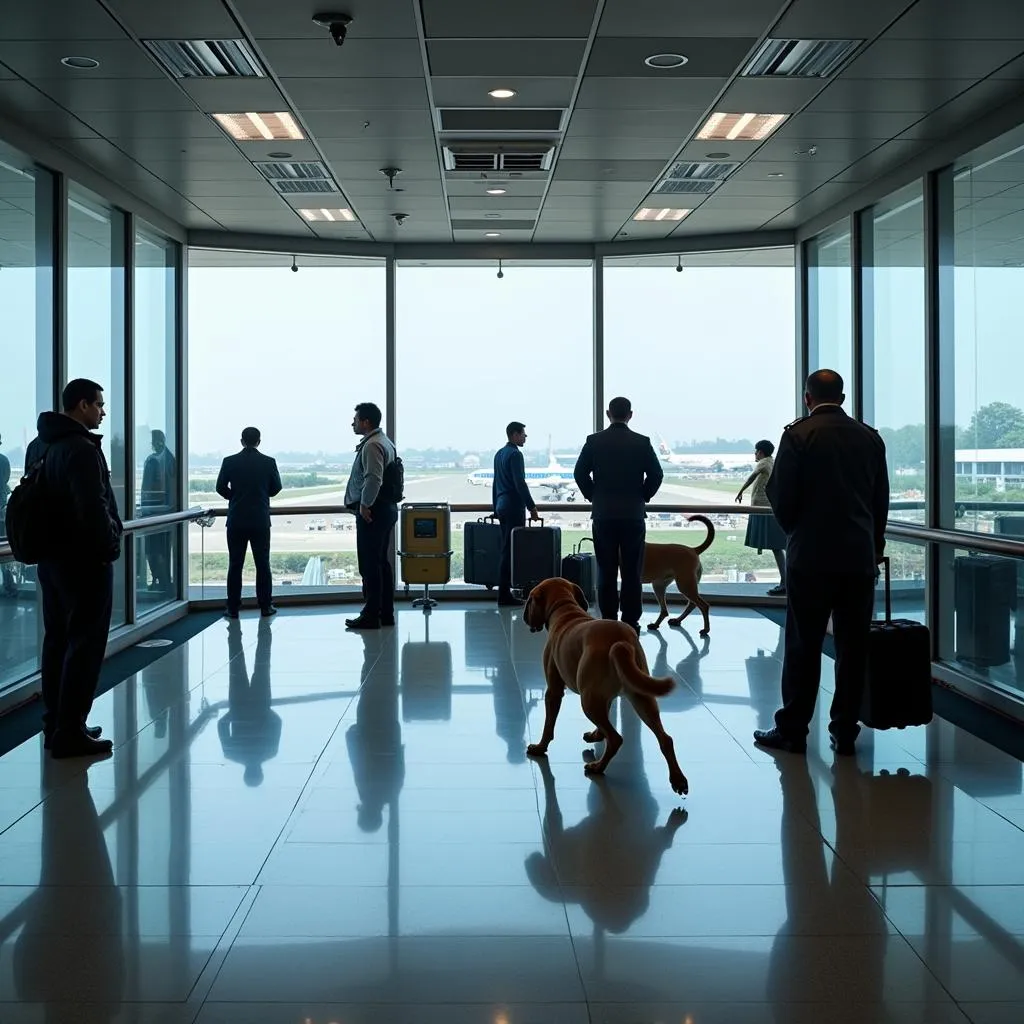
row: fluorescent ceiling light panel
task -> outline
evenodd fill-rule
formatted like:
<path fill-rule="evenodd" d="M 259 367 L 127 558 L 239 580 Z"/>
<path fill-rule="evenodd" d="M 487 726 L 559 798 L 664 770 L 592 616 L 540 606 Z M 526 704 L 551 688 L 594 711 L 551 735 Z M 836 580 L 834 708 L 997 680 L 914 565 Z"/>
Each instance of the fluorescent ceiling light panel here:
<path fill-rule="evenodd" d="M 349 208 L 338 208 L 330 209 L 324 208 L 314 209 L 304 208 L 297 211 L 309 222 L 353 222 L 357 219 Z"/>
<path fill-rule="evenodd" d="M 265 73 L 257 58 L 246 42 L 242 40 L 146 40 L 144 45 L 174 78 L 265 77 Z"/>
<path fill-rule="evenodd" d="M 862 44 L 864 40 L 823 40 L 767 39 L 740 74 L 750 77 L 779 77 L 824 78 L 833 76 L 852 56 Z"/>
<path fill-rule="evenodd" d="M 633 219 L 637 221 L 680 221 L 686 217 L 691 211 L 687 209 L 667 208 L 649 208 L 645 207 L 638 210 Z"/>
<path fill-rule="evenodd" d="M 732 113 L 716 112 L 710 116 L 697 134 L 698 140 L 751 141 L 762 141 L 771 135 L 787 118 L 788 114 Z"/>
<path fill-rule="evenodd" d="M 290 112 L 265 113 L 247 112 L 245 113 L 219 113 L 213 115 L 218 124 L 236 141 L 302 140 L 304 136 Z"/>

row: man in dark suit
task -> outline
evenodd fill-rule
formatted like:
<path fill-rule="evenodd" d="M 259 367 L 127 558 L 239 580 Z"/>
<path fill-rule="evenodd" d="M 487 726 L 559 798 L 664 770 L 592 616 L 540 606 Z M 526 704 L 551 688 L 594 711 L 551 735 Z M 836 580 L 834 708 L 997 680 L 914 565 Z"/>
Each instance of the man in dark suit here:
<path fill-rule="evenodd" d="M 786 427 L 766 491 L 776 517 L 787 536 L 787 579 L 788 607 L 782 682 L 783 707 L 775 714 L 775 728 L 754 732 L 755 742 L 765 747 L 803 754 L 819 687 L 822 647 L 831 613 L 836 651 L 836 683 L 829 728 L 833 748 L 840 754 L 853 754 L 866 671 L 866 656 L 878 563 L 883 557 L 889 501 L 889 485 L 884 443 L 876 431 L 848 416 L 841 407 L 845 399 L 841 375 L 822 369 L 807 378 L 805 400 L 809 415 Z"/>
<path fill-rule="evenodd" d="M 516 606 L 524 603 L 511 594 L 511 536 L 513 529 L 525 526 L 527 508 L 535 521 L 539 517 L 525 478 L 525 465 L 521 450 L 527 438 L 525 425 L 514 420 L 506 428 L 507 444 L 495 454 L 493 468 L 492 500 L 494 513 L 500 523 L 502 534 L 502 552 L 499 573 L 498 606 Z"/>
<path fill-rule="evenodd" d="M 621 570 L 622 583 L 621 604 L 622 620 L 633 626 L 639 635 L 639 622 L 642 612 L 642 571 L 646 525 L 646 505 L 658 491 L 663 479 L 663 470 L 649 439 L 630 430 L 628 425 L 632 412 L 629 400 L 618 396 L 610 402 L 607 413 L 610 424 L 605 430 L 588 438 L 575 465 L 574 476 L 583 498 L 593 503 L 593 533 L 598 574 L 598 601 L 603 619 L 617 619 L 620 604 L 616 577 Z"/>
<path fill-rule="evenodd" d="M 216 492 L 228 501 L 227 534 L 229 561 L 227 580 L 227 614 L 229 619 L 237 619 L 241 603 L 242 573 L 247 547 L 251 547 L 256 569 L 256 595 L 263 616 L 275 615 L 276 609 L 272 603 L 272 578 L 270 564 L 270 499 L 281 491 L 282 485 L 276 461 L 257 451 L 262 436 L 256 427 L 246 427 L 241 434 L 242 451 L 224 459 L 216 484 Z"/>

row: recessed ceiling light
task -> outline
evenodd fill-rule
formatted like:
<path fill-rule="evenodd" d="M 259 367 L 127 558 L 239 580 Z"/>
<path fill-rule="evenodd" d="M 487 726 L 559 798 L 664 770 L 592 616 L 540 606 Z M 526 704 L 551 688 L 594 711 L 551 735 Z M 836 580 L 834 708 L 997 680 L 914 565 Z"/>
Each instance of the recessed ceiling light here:
<path fill-rule="evenodd" d="M 687 209 L 669 208 L 647 208 L 645 207 L 638 210 L 633 219 L 637 221 L 680 221 L 686 217 L 691 211 Z"/>
<path fill-rule="evenodd" d="M 501 233 L 496 231 L 485 232 L 485 237 L 493 238 L 500 237 Z"/>
<path fill-rule="evenodd" d="M 67 56 L 60 59 L 60 63 L 69 68 L 87 70 L 95 69 L 99 67 L 99 62 L 93 58 L 82 56 Z"/>
<path fill-rule="evenodd" d="M 724 151 L 708 152 L 705 156 L 709 159 L 713 159 L 717 160 L 728 159 L 730 155 L 728 152 Z"/>
<path fill-rule="evenodd" d="M 509 99 L 517 95 L 516 91 L 508 88 L 496 88 L 488 92 L 489 96 L 496 99 Z"/>
<path fill-rule="evenodd" d="M 507 190 L 503 188 L 487 188 L 486 191 L 488 195 L 503 195 L 507 193 Z"/>
<path fill-rule="evenodd" d="M 773 133 L 787 118 L 788 114 L 733 113 L 715 112 L 708 119 L 697 134 L 697 138 L 702 140 L 761 141 Z"/>
<path fill-rule="evenodd" d="M 485 219 L 500 219 L 502 215 L 499 213 L 485 213 Z"/>
<path fill-rule="evenodd" d="M 290 112 L 262 113 L 246 112 L 244 113 L 218 113 L 213 115 L 218 124 L 236 141 L 302 140 L 304 137 Z"/>
<path fill-rule="evenodd" d="M 311 209 L 304 209 L 297 210 L 307 221 L 316 222 L 320 221 L 333 222 L 354 222 L 356 218 L 350 209 L 345 208 L 325 209 L 327 208 Z"/>
<path fill-rule="evenodd" d="M 286 151 L 272 151 L 267 154 L 269 158 L 286 160 L 291 158 L 293 154 Z"/>
<path fill-rule="evenodd" d="M 780 179 L 784 177 L 784 172 L 772 172 L 768 174 L 768 178 Z"/>
<path fill-rule="evenodd" d="M 680 54 L 666 53 L 661 53 L 648 56 L 644 60 L 645 65 L 655 69 L 671 69 L 683 66 L 688 63 L 688 57 Z"/>

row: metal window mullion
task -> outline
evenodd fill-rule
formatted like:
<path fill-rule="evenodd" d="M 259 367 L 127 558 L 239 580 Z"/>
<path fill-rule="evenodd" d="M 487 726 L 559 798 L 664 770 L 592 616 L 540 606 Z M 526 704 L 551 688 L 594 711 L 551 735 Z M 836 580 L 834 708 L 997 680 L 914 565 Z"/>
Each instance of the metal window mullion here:
<path fill-rule="evenodd" d="M 605 416 L 604 389 L 604 290 L 604 257 L 595 256 L 593 262 L 593 312 L 592 335 L 593 346 L 592 355 L 593 363 L 592 386 L 593 408 L 593 431 L 598 432 L 603 428 Z"/>
<path fill-rule="evenodd" d="M 795 399 L 794 412 L 796 416 L 801 416 L 803 387 L 808 374 L 811 360 L 810 349 L 811 327 L 816 321 L 816 313 L 812 315 L 812 300 L 809 258 L 809 242 L 798 242 L 794 247 L 796 302 L 795 320 L 796 330 L 795 344 L 796 348 L 794 389 Z"/>
<path fill-rule="evenodd" d="M 854 220 L 853 247 L 855 272 L 853 298 L 854 318 L 854 372 L 856 417 L 872 425 L 875 419 L 875 370 L 876 338 L 875 334 L 874 221 L 873 207 L 857 213 Z"/>
<path fill-rule="evenodd" d="M 131 212 L 122 211 L 121 261 L 123 265 L 123 340 L 124 460 L 126 512 L 132 518 L 139 505 L 135 467 L 135 389 L 134 360 L 135 326 L 134 308 L 135 298 L 135 249 L 134 245 L 135 217 Z M 126 622 L 131 625 L 137 621 L 136 562 L 136 545 L 134 539 L 124 547 L 125 570 L 127 574 L 125 597 L 126 603 Z"/>
<path fill-rule="evenodd" d="M 52 410 L 60 412 L 62 390 L 67 378 L 68 358 L 67 300 L 68 292 L 68 233 L 69 227 L 68 180 L 65 174 L 54 174 L 53 246 L 53 356 L 52 365 L 53 381 Z"/>
<path fill-rule="evenodd" d="M 397 414 L 396 403 L 397 381 L 396 352 L 396 261 L 392 255 L 385 259 L 385 423 L 387 435 L 397 444 Z"/>
<path fill-rule="evenodd" d="M 851 343 L 851 379 L 847 384 L 847 392 L 852 398 L 852 411 L 855 418 L 863 420 L 865 395 L 863 330 L 864 324 L 863 285 L 863 246 L 862 217 L 861 213 L 854 213 L 850 219 Z"/>
<path fill-rule="evenodd" d="M 187 247 L 181 243 L 175 243 L 174 267 L 175 271 L 174 298 L 174 354 L 175 377 L 172 392 L 174 398 L 175 426 L 175 438 L 177 458 L 177 496 L 176 509 L 186 509 L 188 498 L 188 456 L 187 329 Z M 187 600 L 189 595 L 190 577 L 189 527 L 186 522 L 177 527 L 178 546 L 177 551 L 177 562 L 178 598 Z"/>

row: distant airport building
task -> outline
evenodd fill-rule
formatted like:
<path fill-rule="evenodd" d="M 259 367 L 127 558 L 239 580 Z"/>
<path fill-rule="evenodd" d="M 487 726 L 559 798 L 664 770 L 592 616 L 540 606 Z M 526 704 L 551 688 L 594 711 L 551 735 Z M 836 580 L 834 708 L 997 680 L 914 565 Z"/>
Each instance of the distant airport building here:
<path fill-rule="evenodd" d="M 955 451 L 955 476 L 960 481 L 975 484 L 987 484 L 994 485 L 996 492 L 1024 489 L 1024 448 L 1008 449 L 964 449 Z"/>

